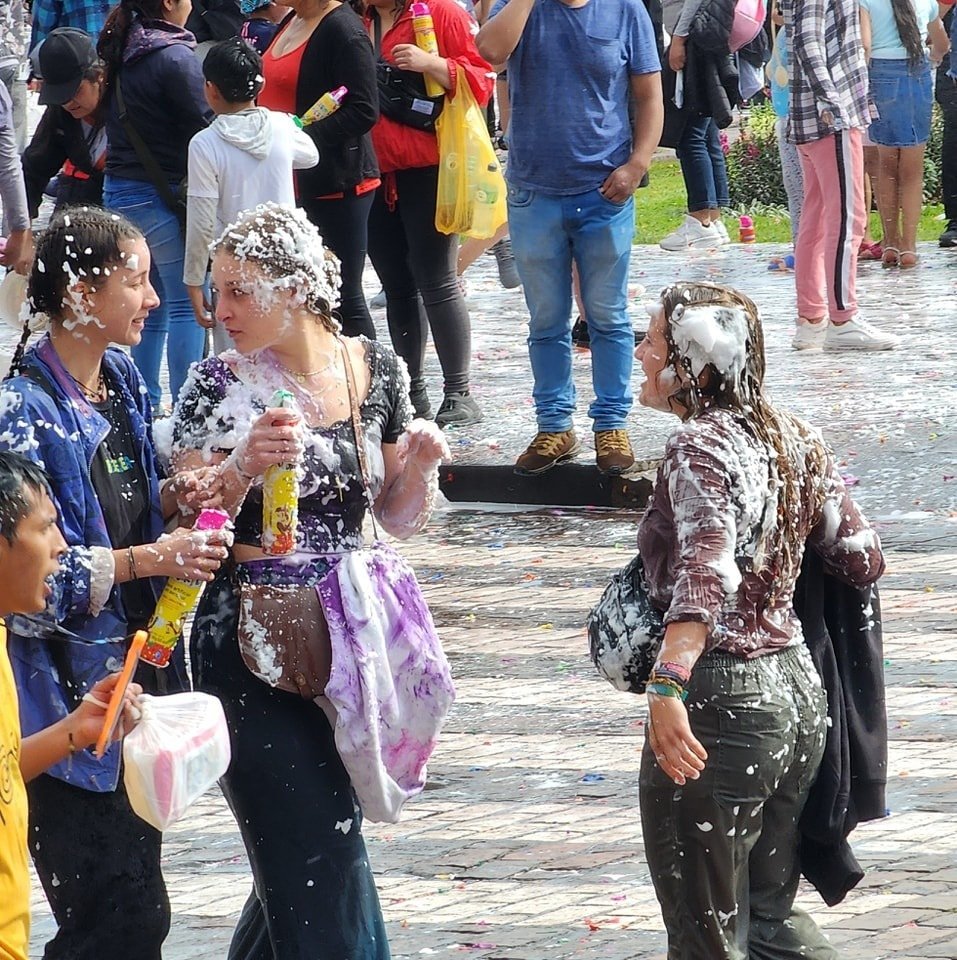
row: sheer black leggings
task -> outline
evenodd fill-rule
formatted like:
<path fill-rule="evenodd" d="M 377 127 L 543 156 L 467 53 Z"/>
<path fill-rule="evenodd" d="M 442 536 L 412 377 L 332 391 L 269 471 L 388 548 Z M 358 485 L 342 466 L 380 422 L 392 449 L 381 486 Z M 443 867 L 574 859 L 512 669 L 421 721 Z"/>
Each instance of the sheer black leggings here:
<path fill-rule="evenodd" d="M 456 280 L 457 237 L 437 232 L 434 224 L 438 166 L 398 171 L 394 175 L 398 198 L 392 211 L 386 203 L 388 177 L 376 192 L 369 220 L 369 255 L 386 292 L 388 325 L 394 348 L 407 364 L 413 384 L 422 377 L 428 328 L 430 329 L 443 373 L 445 394 L 468 391 L 471 347 L 471 331 L 468 310 Z"/>
<path fill-rule="evenodd" d="M 349 336 L 363 335 L 376 340 L 376 332 L 362 288 L 362 279 L 367 249 L 369 211 L 373 201 L 373 193 L 347 195 L 340 199 L 304 200 L 302 206 L 311 222 L 319 229 L 325 245 L 336 254 L 341 264 L 341 302 L 338 312 L 344 335 Z"/>

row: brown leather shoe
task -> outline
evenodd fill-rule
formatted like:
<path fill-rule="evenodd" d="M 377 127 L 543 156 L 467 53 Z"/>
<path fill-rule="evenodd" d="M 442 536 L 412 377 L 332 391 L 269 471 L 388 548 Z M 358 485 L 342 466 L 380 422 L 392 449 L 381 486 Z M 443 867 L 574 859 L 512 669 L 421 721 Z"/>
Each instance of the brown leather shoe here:
<path fill-rule="evenodd" d="M 619 475 L 625 472 L 636 462 L 627 433 L 624 429 L 595 431 L 596 461 L 597 467 L 600 472 L 607 475 Z"/>
<path fill-rule="evenodd" d="M 571 459 L 580 451 L 580 445 L 573 430 L 561 432 L 539 432 L 522 455 L 518 457 L 514 468 L 517 475 L 532 476 L 540 474 L 563 462 Z"/>

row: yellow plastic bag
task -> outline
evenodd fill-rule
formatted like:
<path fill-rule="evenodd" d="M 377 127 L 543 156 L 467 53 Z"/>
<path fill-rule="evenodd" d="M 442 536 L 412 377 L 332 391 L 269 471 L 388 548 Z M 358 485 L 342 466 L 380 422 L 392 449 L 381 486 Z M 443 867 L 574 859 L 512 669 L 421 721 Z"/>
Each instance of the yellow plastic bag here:
<path fill-rule="evenodd" d="M 487 130 L 486 120 L 464 76 L 460 76 L 455 97 L 447 100 L 443 110 L 436 122 L 439 158 L 439 169 L 435 222 L 436 230 L 446 234 L 459 234 L 478 239 L 490 238 L 507 219 L 506 191 L 504 178 Z"/>

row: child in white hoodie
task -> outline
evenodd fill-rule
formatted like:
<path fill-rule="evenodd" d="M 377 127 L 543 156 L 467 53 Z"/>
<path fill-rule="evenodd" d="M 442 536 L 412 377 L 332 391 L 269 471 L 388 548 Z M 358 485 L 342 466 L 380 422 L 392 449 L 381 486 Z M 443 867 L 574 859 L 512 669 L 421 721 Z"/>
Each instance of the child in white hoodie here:
<path fill-rule="evenodd" d="M 314 167 L 319 161 L 317 147 L 289 115 L 254 105 L 263 85 L 262 60 L 252 47 L 240 38 L 231 38 L 212 45 L 203 63 L 206 99 L 216 116 L 210 126 L 195 135 L 189 143 L 186 247 L 184 278 L 198 324 L 213 331 L 213 347 L 216 354 L 231 347 L 227 333 L 215 320 L 204 292 L 210 244 L 241 212 L 268 201 L 295 207 L 293 170 Z"/>

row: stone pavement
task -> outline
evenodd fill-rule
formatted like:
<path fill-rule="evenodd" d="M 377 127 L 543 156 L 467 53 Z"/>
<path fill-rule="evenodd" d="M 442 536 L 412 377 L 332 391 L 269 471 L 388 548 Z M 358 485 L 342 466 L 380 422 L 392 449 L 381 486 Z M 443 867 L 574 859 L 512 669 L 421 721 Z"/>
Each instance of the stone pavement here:
<path fill-rule="evenodd" d="M 514 960 L 581 958 L 644 960 L 664 957 L 664 936 L 642 854 L 637 805 L 637 771 L 644 713 L 641 699 L 615 692 L 596 676 L 587 658 L 582 618 L 611 572 L 630 557 L 636 514 L 593 510 L 489 510 L 478 508 L 441 510 L 428 530 L 403 548 L 417 567 L 457 678 L 459 697 L 432 763 L 429 790 L 411 803 L 399 825 L 367 825 L 366 833 L 396 958 L 461 955 Z M 873 357 L 792 355 L 787 346 L 794 297 L 791 280 L 766 274 L 767 247 L 734 247 L 718 254 L 675 257 L 636 247 L 633 280 L 653 292 L 671 280 L 701 277 L 733 282 L 756 298 L 766 317 L 770 384 L 777 400 L 801 411 L 824 429 L 861 501 L 879 524 L 890 554 L 883 590 L 891 751 L 888 818 L 857 829 L 853 845 L 869 876 L 837 909 L 827 910 L 809 889 L 800 894 L 847 960 L 957 958 L 957 798 L 954 742 L 957 737 L 957 488 L 955 484 L 954 287 L 957 259 L 927 248 L 922 268 L 904 275 L 862 265 L 862 298 L 872 320 L 893 325 L 907 338 L 907 350 Z M 175 912 L 166 960 L 224 957 L 232 926 L 250 885 L 239 834 L 218 792 L 211 792 L 166 836 L 166 873 Z M 475 389 L 490 416 L 480 428 L 451 437 L 457 457 L 473 462 L 508 462 L 532 433 L 521 295 L 497 289 L 492 258 L 484 258 L 474 270 Z M 631 432 L 643 455 L 654 457 L 674 420 L 637 410 Z M 53 924 L 38 889 L 32 955 L 38 957 Z M 576 359 L 582 398 L 587 397 L 588 355 Z"/>

